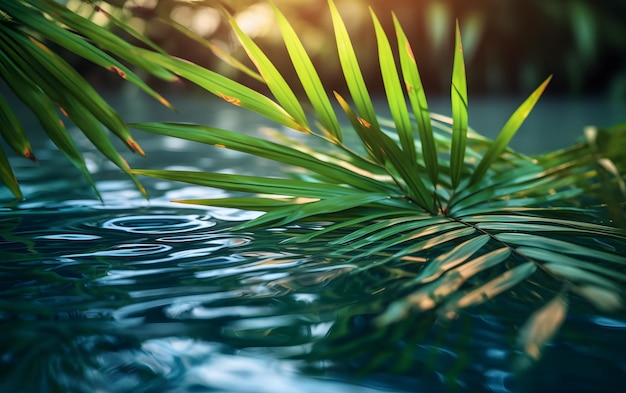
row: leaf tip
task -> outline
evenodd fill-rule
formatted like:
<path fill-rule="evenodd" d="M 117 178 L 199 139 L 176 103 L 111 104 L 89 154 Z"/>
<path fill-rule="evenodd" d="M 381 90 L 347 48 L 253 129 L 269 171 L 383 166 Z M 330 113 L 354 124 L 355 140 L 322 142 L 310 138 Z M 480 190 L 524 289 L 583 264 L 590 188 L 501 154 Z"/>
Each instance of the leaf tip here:
<path fill-rule="evenodd" d="M 126 141 L 127 145 L 131 148 L 130 149 L 138 153 L 143 156 L 145 156 L 145 153 L 141 147 L 132 137 L 128 137 Z"/>
<path fill-rule="evenodd" d="M 23 156 L 29 159 L 34 162 L 36 162 L 38 161 L 32 150 L 31 151 L 30 147 L 26 147 L 23 152 Z"/>

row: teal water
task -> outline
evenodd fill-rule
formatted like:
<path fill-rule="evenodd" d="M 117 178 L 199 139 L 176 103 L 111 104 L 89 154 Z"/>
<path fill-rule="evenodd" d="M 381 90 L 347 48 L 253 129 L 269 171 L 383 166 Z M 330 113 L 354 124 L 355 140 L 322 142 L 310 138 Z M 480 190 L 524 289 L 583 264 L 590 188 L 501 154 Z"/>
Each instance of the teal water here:
<path fill-rule="evenodd" d="M 626 373 L 626 315 L 600 315 L 582 304 L 572 312 L 538 364 L 524 373 L 515 373 L 515 333 L 536 304 L 524 293 L 536 293 L 537 288 L 521 288 L 447 322 L 429 313 L 409 317 L 406 321 L 380 330 L 370 323 L 398 293 L 396 271 L 383 269 L 356 276 L 347 275 L 358 266 L 347 262 L 348 256 L 329 256 L 329 246 L 323 241 L 294 246 L 282 243 L 285 238 L 323 228 L 328 222 L 234 233 L 226 228 L 255 216 L 254 212 L 181 205 L 168 202 L 173 199 L 226 196 L 222 191 L 144 179 L 152 199 L 146 202 L 123 176 L 88 148 L 86 156 L 106 203 L 100 203 L 75 171 L 44 141 L 37 146 L 38 165 L 13 159 L 27 199 L 16 203 L 2 190 L 0 262 L 0 392 L 448 392 L 571 392 L 622 391 Z M 188 143 L 136 135 L 149 155 L 148 159 L 131 158 L 132 167 L 207 169 L 240 173 L 277 171 L 276 167 L 235 154 L 210 151 Z M 220 107 L 219 111 L 204 111 L 196 115 L 235 128 L 250 121 Z"/>

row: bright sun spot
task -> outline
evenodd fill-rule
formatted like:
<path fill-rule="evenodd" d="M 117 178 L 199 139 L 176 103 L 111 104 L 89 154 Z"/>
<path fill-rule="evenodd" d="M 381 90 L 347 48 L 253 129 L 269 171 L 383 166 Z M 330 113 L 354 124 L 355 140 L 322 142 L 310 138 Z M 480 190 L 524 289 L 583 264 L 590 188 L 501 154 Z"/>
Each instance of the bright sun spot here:
<path fill-rule="evenodd" d="M 208 36 L 215 32 L 219 26 L 220 22 L 220 13 L 216 9 L 210 8 L 205 8 L 198 10 L 188 6 L 178 6 L 172 10 L 171 16 L 173 20 L 187 27 L 195 33 L 202 36 Z"/>
<path fill-rule="evenodd" d="M 206 36 L 213 34 L 219 26 L 220 22 L 220 14 L 218 10 L 211 8 L 205 8 L 195 13 L 191 22 L 190 28 L 199 35 Z"/>
<path fill-rule="evenodd" d="M 274 27 L 275 23 L 274 14 L 269 4 L 254 4 L 235 16 L 236 22 L 245 33 L 252 38 L 263 36 L 267 35 Z"/>

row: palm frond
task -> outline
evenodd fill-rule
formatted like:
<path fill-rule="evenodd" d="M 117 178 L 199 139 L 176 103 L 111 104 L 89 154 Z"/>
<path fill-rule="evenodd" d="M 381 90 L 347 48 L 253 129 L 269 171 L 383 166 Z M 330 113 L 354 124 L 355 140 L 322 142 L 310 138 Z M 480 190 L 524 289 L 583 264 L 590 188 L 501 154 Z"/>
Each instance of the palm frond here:
<path fill-rule="evenodd" d="M 334 94 L 341 110 L 337 115 L 303 45 L 281 11 L 273 7 L 291 60 L 321 127 L 311 128 L 290 86 L 265 53 L 230 19 L 232 26 L 273 97 L 266 96 L 211 71 L 155 53 L 144 54 L 149 60 L 231 102 L 319 140 L 321 147 L 310 146 L 277 131 L 271 141 L 204 125 L 144 123 L 131 125 L 140 130 L 231 149 L 299 168 L 297 178 L 270 178 L 260 176 L 168 171 L 136 170 L 131 173 L 193 183 L 253 195 L 182 202 L 258 210 L 266 213 L 233 229 L 283 225 L 302 220 L 321 220 L 334 222 L 321 230 L 289 238 L 286 242 L 327 241 L 332 253 L 355 265 L 349 274 L 360 277 L 388 270 L 402 272 L 385 293 L 395 293 L 395 298 L 382 297 L 385 306 L 374 322 L 380 333 L 397 325 L 401 331 L 416 314 L 449 318 L 532 282 L 553 294 L 527 321 L 520 333 L 519 347 L 536 360 L 543 346 L 556 332 L 568 308 L 565 298 L 578 295 L 603 312 L 623 307 L 626 234 L 615 226 L 590 222 L 589 216 L 608 215 L 598 196 L 607 186 L 621 191 L 624 183 L 624 159 L 614 141 L 623 141 L 624 129 L 602 134 L 568 149 L 532 158 L 506 147 L 548 85 L 549 77 L 515 110 L 494 141 L 483 137 L 469 128 L 467 87 L 460 32 L 457 24 L 451 88 L 452 119 L 429 113 L 416 61 L 398 20 L 394 17 L 398 54 L 394 56 L 392 46 L 377 16 L 371 12 L 383 81 L 392 119 L 378 119 L 345 25 L 332 0 L 328 0 L 340 62 L 350 96 Z M 351 127 L 337 128 L 340 113 L 346 115 Z M 357 135 L 359 146 L 348 146 L 348 131 Z M 585 206 L 583 197 L 594 201 L 595 206 Z M 415 118 L 409 117 L 409 104 Z"/>
<path fill-rule="evenodd" d="M 99 197 L 98 192 L 81 155 L 67 131 L 57 108 L 83 132 L 99 151 L 124 171 L 128 169 L 126 162 L 112 145 L 108 134 L 102 129 L 103 125 L 124 142 L 131 151 L 143 154 L 143 150 L 132 137 L 127 127 L 119 116 L 78 72 L 50 47 L 49 42 L 112 72 L 138 87 L 167 107 L 171 107 L 168 101 L 150 87 L 121 61 L 140 67 L 157 77 L 174 81 L 175 75 L 164 68 L 146 59 L 141 55 L 147 51 L 130 44 L 104 28 L 77 14 L 63 5 L 51 0 L 21 0 L 2 3 L 1 7 L 3 22 L 0 26 L 0 76 L 14 93 L 33 113 L 50 139 L 68 159 L 73 164 L 82 172 Z M 10 109 L 3 99 L 0 104 L 3 115 L 3 138 L 16 153 L 31 158 L 35 158 L 27 136 L 14 116 L 8 115 Z M 2 180 L 16 197 L 21 197 L 8 162 L 0 162 L 2 170 Z M 120 27 L 137 36 L 131 27 L 107 14 Z M 131 179 L 145 195 L 145 190 L 131 173 Z M 94 4 L 95 12 L 105 12 Z"/>

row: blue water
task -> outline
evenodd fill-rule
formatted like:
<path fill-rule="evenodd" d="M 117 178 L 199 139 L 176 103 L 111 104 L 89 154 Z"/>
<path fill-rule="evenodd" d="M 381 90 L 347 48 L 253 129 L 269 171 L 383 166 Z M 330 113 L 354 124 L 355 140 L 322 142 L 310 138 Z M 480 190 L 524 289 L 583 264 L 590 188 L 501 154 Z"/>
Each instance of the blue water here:
<path fill-rule="evenodd" d="M 513 372 L 515 333 L 536 304 L 522 293 L 523 288 L 449 322 L 430 314 L 412 316 L 404 322 L 382 330 L 369 323 L 398 294 L 393 289 L 397 278 L 392 271 L 363 274 L 357 278 L 345 274 L 356 268 L 342 257 L 329 256 L 329 247 L 322 241 L 297 246 L 281 243 L 288 236 L 322 228 L 327 222 L 233 233 L 228 228 L 259 213 L 175 204 L 172 199 L 227 196 L 223 191 L 143 178 L 152 199 L 145 201 L 128 180 L 79 139 L 105 202 L 101 204 L 77 172 L 43 139 L 36 141 L 38 164 L 12 158 L 27 199 L 15 203 L 3 189 L 0 231 L 0 392 L 446 392 L 570 392 L 621 391 L 626 377 L 626 315 L 600 315 L 583 305 L 571 314 L 537 366 L 521 374 Z M 273 173 L 278 167 L 237 154 L 135 133 L 149 158 L 129 157 L 133 167 L 204 169 L 242 173 Z M 181 112 L 194 112 L 192 120 L 255 133 L 261 125 L 218 103 L 183 99 Z M 125 108 L 129 116 L 147 117 L 154 108 L 143 100 L 129 100 Z M 176 115 L 153 112 L 164 120 L 176 119 Z"/>

